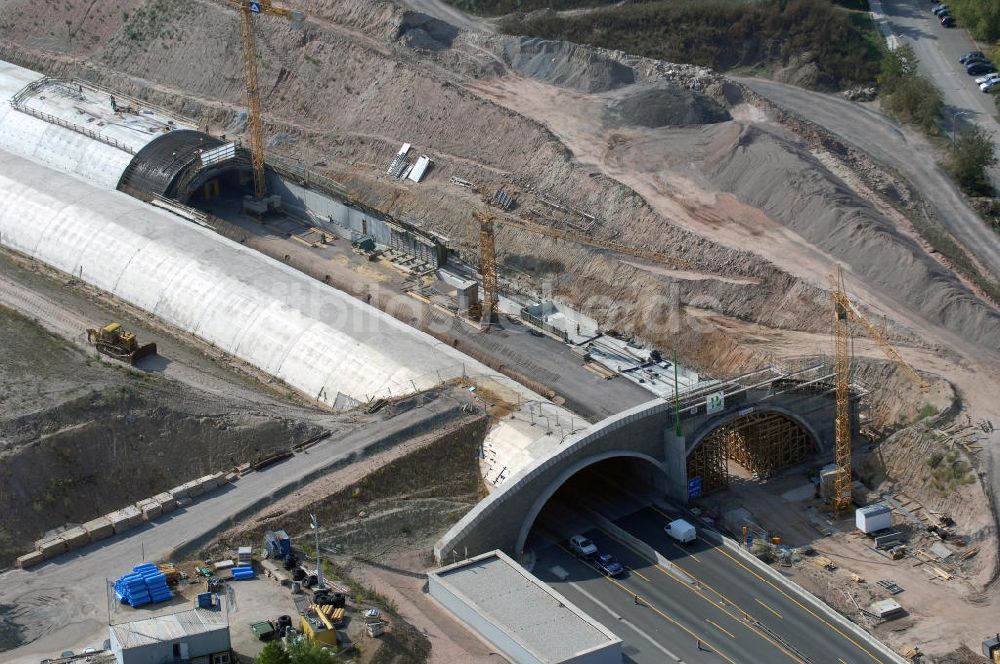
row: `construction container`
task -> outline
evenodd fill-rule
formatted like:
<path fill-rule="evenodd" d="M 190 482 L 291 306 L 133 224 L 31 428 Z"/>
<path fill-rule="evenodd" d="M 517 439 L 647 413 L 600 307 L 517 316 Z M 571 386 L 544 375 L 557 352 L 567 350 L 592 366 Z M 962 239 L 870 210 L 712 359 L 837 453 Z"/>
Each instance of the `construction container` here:
<path fill-rule="evenodd" d="M 890 598 L 874 602 L 870 607 L 872 614 L 879 618 L 886 620 L 890 620 L 898 618 L 905 615 L 905 611 L 901 605 L 895 600 Z"/>
<path fill-rule="evenodd" d="M 100 517 L 83 524 L 81 527 L 88 532 L 89 540 L 93 542 L 109 537 L 114 534 L 114 529 L 110 520 L 105 517 Z"/>
<path fill-rule="evenodd" d="M 869 506 L 860 508 L 856 510 L 856 525 L 857 529 L 866 534 L 888 529 L 891 527 L 891 510 L 886 504 L 878 503 Z"/>
<path fill-rule="evenodd" d="M 16 565 L 18 568 L 25 569 L 38 564 L 45 560 L 44 554 L 39 551 L 33 551 L 16 558 Z"/>
<path fill-rule="evenodd" d="M 197 608 L 210 609 L 214 608 L 214 595 L 210 592 L 201 592 L 196 597 Z"/>

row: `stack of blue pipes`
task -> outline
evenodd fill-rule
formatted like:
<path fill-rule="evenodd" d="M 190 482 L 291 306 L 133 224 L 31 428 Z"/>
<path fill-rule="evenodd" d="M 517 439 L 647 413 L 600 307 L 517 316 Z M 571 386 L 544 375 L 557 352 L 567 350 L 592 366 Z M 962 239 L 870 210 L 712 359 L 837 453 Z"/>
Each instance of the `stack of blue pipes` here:
<path fill-rule="evenodd" d="M 117 599 L 121 602 L 136 607 L 151 603 L 156 603 L 166 601 L 172 598 L 172 594 L 168 586 L 165 575 L 153 563 L 145 563 L 133 568 L 133 572 L 122 577 L 116 581 L 114 586 Z"/>
<path fill-rule="evenodd" d="M 246 580 L 254 578 L 254 571 L 252 566 L 238 566 L 232 568 L 232 578 L 234 581 L 239 580 Z"/>

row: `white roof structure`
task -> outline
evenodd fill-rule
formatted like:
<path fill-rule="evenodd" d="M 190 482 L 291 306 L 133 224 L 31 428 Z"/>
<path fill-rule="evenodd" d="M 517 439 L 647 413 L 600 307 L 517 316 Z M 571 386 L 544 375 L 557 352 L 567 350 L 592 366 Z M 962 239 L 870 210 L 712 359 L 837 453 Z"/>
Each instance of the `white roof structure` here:
<path fill-rule="evenodd" d="M 132 648 L 168 641 L 174 641 L 186 637 L 228 628 L 225 614 L 218 611 L 204 610 L 196 608 L 167 615 L 157 616 L 129 622 L 110 625 L 109 629 L 123 649 Z"/>
<path fill-rule="evenodd" d="M 84 84 L 79 88 L 74 84 L 48 79 L 38 73 L 0 60 L 0 149 L 31 158 L 60 170 L 81 176 L 106 189 L 115 189 L 122 173 L 131 161 L 134 153 L 169 128 L 195 128 L 177 119 L 147 108 L 137 109 L 138 113 L 117 114 L 112 111 L 109 95 Z M 26 112 L 14 108 L 9 101 L 32 82 L 37 82 L 37 88 L 28 92 L 18 103 Z M 124 105 L 130 102 L 123 98 L 120 102 Z"/>
<path fill-rule="evenodd" d="M 617 646 L 621 639 L 530 573 L 501 551 L 493 551 L 428 573 L 431 595 L 448 605 L 453 597 L 463 604 L 462 610 L 470 609 L 530 654 L 534 661 L 549 663 L 576 661 L 585 654 Z"/>
<path fill-rule="evenodd" d="M 496 375 L 488 367 L 373 307 L 258 252 L 117 191 L 104 191 L 30 160 L 0 150 L 0 242 L 111 293 L 277 377 L 307 395 L 334 406 L 339 393 L 357 401 L 412 393 L 463 375 Z M 511 380 L 496 378 L 530 398 L 539 398 Z"/>

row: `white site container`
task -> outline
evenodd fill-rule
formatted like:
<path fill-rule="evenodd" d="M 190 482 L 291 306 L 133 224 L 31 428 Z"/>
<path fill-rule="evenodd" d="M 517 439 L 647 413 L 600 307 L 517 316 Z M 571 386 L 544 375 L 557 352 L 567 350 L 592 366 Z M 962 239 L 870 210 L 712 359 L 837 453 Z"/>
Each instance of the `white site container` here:
<path fill-rule="evenodd" d="M 856 510 L 856 528 L 865 534 L 887 529 L 891 527 L 891 509 L 883 503 L 878 503 L 865 507 Z"/>

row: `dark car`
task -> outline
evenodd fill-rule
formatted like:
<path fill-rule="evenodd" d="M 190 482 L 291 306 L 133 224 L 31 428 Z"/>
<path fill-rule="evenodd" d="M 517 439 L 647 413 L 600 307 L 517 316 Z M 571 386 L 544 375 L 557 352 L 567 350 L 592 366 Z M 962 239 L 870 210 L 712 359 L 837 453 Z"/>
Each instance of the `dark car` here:
<path fill-rule="evenodd" d="M 960 64 L 967 64 L 973 60 L 986 60 L 986 56 L 980 51 L 974 51 L 963 54 L 959 59 Z"/>
<path fill-rule="evenodd" d="M 966 66 L 966 70 L 969 75 L 982 75 L 996 71 L 995 67 L 990 62 L 974 62 Z"/>
<path fill-rule="evenodd" d="M 945 14 L 940 16 L 941 25 L 947 28 L 955 27 L 955 22 L 950 15 Z"/>
<path fill-rule="evenodd" d="M 598 569 L 608 576 L 615 577 L 622 575 L 624 572 L 624 567 L 609 554 L 601 554 L 596 557 L 594 562 Z"/>

